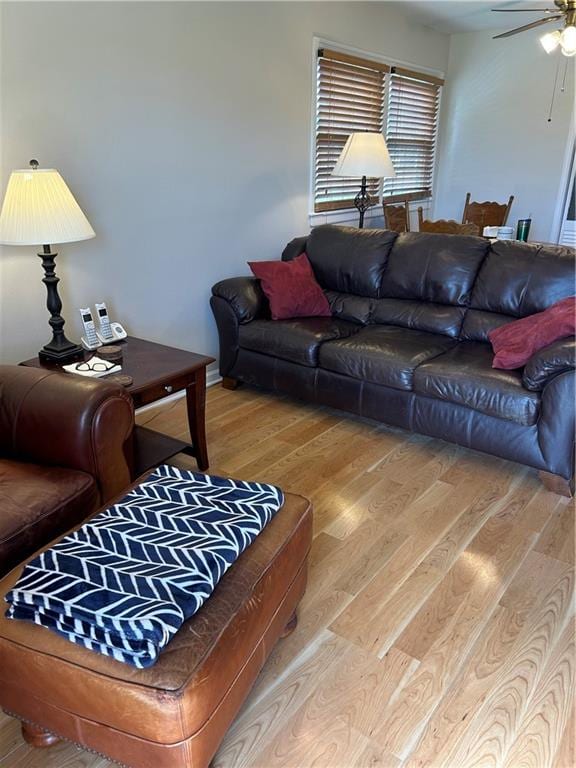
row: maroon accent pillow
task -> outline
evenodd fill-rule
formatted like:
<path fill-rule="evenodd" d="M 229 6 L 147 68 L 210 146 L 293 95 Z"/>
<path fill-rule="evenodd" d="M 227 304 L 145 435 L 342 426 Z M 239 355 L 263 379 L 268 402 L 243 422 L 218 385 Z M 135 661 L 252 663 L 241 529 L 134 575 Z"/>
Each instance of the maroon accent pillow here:
<path fill-rule="evenodd" d="M 572 296 L 559 301 L 544 311 L 534 314 L 492 330 L 488 335 L 495 354 L 492 367 L 507 370 L 519 368 L 525 365 L 534 354 L 559 339 L 576 333 L 576 297 Z"/>
<path fill-rule="evenodd" d="M 262 289 L 270 303 L 272 319 L 277 320 L 305 316 L 331 316 L 329 304 L 320 286 L 317 282 L 306 253 L 302 254 L 290 261 L 274 261 L 248 262 L 253 274 L 260 279 Z"/>

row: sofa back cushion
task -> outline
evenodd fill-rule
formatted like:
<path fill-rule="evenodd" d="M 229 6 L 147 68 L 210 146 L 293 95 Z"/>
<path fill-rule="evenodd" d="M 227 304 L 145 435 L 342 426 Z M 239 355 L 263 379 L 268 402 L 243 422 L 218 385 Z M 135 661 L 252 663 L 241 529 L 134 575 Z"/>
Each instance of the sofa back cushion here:
<path fill-rule="evenodd" d="M 488 332 L 515 318 L 520 318 L 542 311 L 561 299 L 574 295 L 575 262 L 573 249 L 559 246 L 541 246 L 513 241 L 494 241 L 478 275 L 460 337 L 467 340 L 488 341 Z"/>
<path fill-rule="evenodd" d="M 394 325 L 427 332 L 446 335 L 456 339 L 459 335 L 465 314 L 465 308 L 415 300 L 386 298 L 373 301 L 371 319 L 372 323 Z"/>
<path fill-rule="evenodd" d="M 365 325 L 371 322 L 372 314 L 376 300 L 368 297 L 358 296 L 351 294 L 340 293 L 335 291 L 325 291 L 326 299 L 327 297 L 332 315 L 340 319 L 359 324 Z"/>
<path fill-rule="evenodd" d="M 460 236 L 430 233 L 410 233 L 399 234 L 391 252 L 381 285 L 380 298 L 408 299 L 462 307 L 468 305 L 476 277 L 489 248 L 488 240 L 472 236 Z"/>
<path fill-rule="evenodd" d="M 330 225 L 323 225 L 313 228 L 306 241 L 306 251 L 318 281 L 324 289 L 367 297 L 378 297 L 383 276 L 391 249 L 398 234 L 387 230 L 353 228 Z"/>

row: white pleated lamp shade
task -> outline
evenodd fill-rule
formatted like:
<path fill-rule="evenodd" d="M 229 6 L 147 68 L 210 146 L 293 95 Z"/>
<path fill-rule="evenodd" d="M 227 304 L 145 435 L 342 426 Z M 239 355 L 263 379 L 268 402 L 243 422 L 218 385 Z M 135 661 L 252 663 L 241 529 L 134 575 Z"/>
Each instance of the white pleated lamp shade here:
<path fill-rule="evenodd" d="M 364 176 L 376 178 L 391 178 L 396 176 L 394 168 L 385 141 L 384 137 L 381 133 L 367 132 L 357 132 L 350 135 L 331 174 L 337 176 L 359 177 Z"/>
<path fill-rule="evenodd" d="M 8 245 L 45 245 L 80 241 L 94 237 L 95 233 L 60 174 L 55 169 L 15 170 L 10 177 L 0 217 L 0 243 Z"/>

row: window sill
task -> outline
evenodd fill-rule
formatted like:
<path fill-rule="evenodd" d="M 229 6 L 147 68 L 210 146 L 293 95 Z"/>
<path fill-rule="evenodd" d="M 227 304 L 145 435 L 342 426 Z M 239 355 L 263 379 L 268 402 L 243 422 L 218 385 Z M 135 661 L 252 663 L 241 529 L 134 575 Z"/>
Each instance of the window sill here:
<path fill-rule="evenodd" d="M 359 218 L 359 213 L 356 208 L 342 210 L 312 213 L 309 214 L 309 222 L 311 226 L 317 226 L 323 224 L 348 224 L 352 226 L 358 226 Z M 365 223 L 368 224 L 373 220 L 379 219 L 382 224 L 383 213 L 381 203 L 365 212 Z"/>
<path fill-rule="evenodd" d="M 354 208 L 335 211 L 313 213 L 309 213 L 309 222 L 311 227 L 318 226 L 324 224 L 343 224 L 351 226 L 358 226 L 359 218 L 359 212 Z M 426 216 L 430 216 L 433 206 L 434 198 L 426 198 L 422 200 L 410 201 L 409 205 L 411 221 L 411 226 L 414 231 L 418 231 L 418 224 L 416 216 L 418 206 L 423 207 Z M 367 228 L 384 228 L 383 211 L 382 204 L 378 203 L 366 212 L 364 221 Z"/>

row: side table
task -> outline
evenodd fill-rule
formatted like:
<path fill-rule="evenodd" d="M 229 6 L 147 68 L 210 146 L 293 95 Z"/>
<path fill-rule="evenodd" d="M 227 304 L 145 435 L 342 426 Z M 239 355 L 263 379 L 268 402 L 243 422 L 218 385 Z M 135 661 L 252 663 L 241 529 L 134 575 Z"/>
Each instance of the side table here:
<path fill-rule="evenodd" d="M 129 336 L 123 342 L 113 342 L 123 347 L 122 372 L 133 378 L 133 383 L 124 389 L 131 395 L 135 409 L 153 403 L 179 391 L 186 390 L 188 424 L 191 437 L 191 444 L 173 438 L 142 426 L 137 426 L 134 435 L 134 476 L 136 477 L 179 452 L 194 456 L 201 471 L 205 471 L 209 465 L 206 442 L 205 425 L 206 369 L 214 358 Z M 41 362 L 37 357 L 20 363 L 23 365 L 50 369 L 61 368 L 56 364 Z M 84 360 L 89 360 L 98 350 L 85 352 Z"/>

